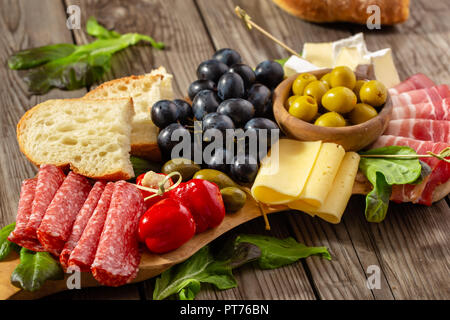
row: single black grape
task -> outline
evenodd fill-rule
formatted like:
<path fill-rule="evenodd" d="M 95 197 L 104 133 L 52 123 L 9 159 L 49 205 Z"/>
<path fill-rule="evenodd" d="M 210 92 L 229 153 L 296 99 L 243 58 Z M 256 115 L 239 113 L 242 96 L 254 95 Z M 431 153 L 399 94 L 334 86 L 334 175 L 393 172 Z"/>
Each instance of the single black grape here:
<path fill-rule="evenodd" d="M 202 120 L 205 115 L 209 113 L 216 112 L 217 109 L 220 103 L 220 101 L 215 92 L 208 90 L 202 90 L 196 95 L 192 104 L 192 108 L 194 116 L 198 120 Z"/>
<path fill-rule="evenodd" d="M 247 100 L 252 103 L 255 108 L 255 116 L 258 117 L 264 116 L 267 111 L 267 104 L 270 103 L 272 94 L 271 90 L 264 85 L 257 83 L 252 86 L 248 92 L 247 96 Z"/>
<path fill-rule="evenodd" d="M 197 93 L 201 91 L 202 90 L 209 90 L 213 91 L 216 90 L 216 85 L 213 81 L 209 80 L 195 80 L 195 81 L 191 83 L 188 89 L 188 95 L 192 102 L 193 101 Z"/>
<path fill-rule="evenodd" d="M 157 139 L 158 146 L 161 152 L 164 159 L 170 159 L 170 155 L 173 147 L 179 143 L 184 141 L 182 137 L 189 137 L 189 144 L 191 140 L 190 132 L 180 124 L 176 123 L 172 123 L 162 130 L 160 132 Z"/>
<path fill-rule="evenodd" d="M 189 103 L 184 100 L 180 99 L 177 99 L 173 100 L 174 103 L 177 107 L 177 121 L 182 124 L 188 124 L 193 118 L 193 113 L 191 105 L 189 105 Z"/>
<path fill-rule="evenodd" d="M 211 158 L 205 158 L 204 160 L 207 166 L 207 168 L 221 171 L 222 172 L 227 173 L 229 170 L 229 165 L 227 162 L 227 153 L 226 149 L 220 148 L 216 149 L 215 149 L 213 154 L 212 154 Z"/>
<path fill-rule="evenodd" d="M 280 136 L 280 130 L 277 124 L 273 121 L 269 119 L 265 118 L 257 117 L 259 118 L 254 118 L 248 121 L 245 125 L 244 129 L 246 132 L 251 131 L 255 131 L 258 139 L 258 147 L 259 145 L 259 138 L 264 137 L 267 142 L 267 147 L 271 147 L 271 142 L 272 136 L 274 139 Z M 267 131 L 262 131 L 263 128 Z M 265 134 L 263 137 L 263 132 Z"/>
<path fill-rule="evenodd" d="M 204 61 L 198 66 L 197 71 L 197 75 L 198 79 L 203 80 L 210 80 L 216 83 L 223 74 L 228 71 L 229 67 L 225 64 L 224 63 L 217 60 L 212 59 Z"/>
<path fill-rule="evenodd" d="M 214 113 L 210 113 L 205 116 L 204 116 L 202 125 L 203 129 L 203 131 L 205 131 L 209 129 L 217 129 L 223 132 L 227 129 L 233 129 L 235 128 L 234 124 L 232 120 L 229 116 L 215 112 Z"/>
<path fill-rule="evenodd" d="M 242 79 L 239 74 L 235 73 L 230 73 L 228 72 L 220 77 L 217 87 L 219 99 L 220 98 L 223 100 L 234 98 L 240 98 L 244 96 L 245 90 L 244 83 Z"/>
<path fill-rule="evenodd" d="M 259 168 L 258 163 L 256 158 L 250 155 L 246 154 L 245 156 L 241 155 L 237 155 L 234 160 L 230 167 L 230 174 L 233 179 L 241 183 L 252 183 L 256 176 Z"/>
<path fill-rule="evenodd" d="M 234 121 L 235 127 L 239 128 L 243 126 L 253 117 L 255 113 L 255 109 L 253 105 L 249 101 L 239 98 L 232 98 L 234 99 L 229 99 L 222 102 L 217 109 L 217 112 L 228 116 Z"/>
<path fill-rule="evenodd" d="M 242 59 L 241 58 L 240 54 L 236 51 L 232 49 L 228 48 L 225 48 L 217 50 L 213 56 L 213 59 L 217 60 L 224 63 L 229 66 L 231 66 L 237 63 L 240 63 Z"/>
<path fill-rule="evenodd" d="M 234 64 L 229 70 L 229 72 L 231 72 L 239 74 L 244 82 L 244 86 L 247 91 L 252 85 L 255 82 L 256 78 L 255 74 L 251 67 L 247 65 L 239 63 L 240 64 Z"/>
<path fill-rule="evenodd" d="M 152 106 L 151 113 L 151 117 L 152 121 L 155 125 L 161 129 L 163 129 L 169 125 L 176 122 L 178 114 L 177 107 L 175 103 L 169 100 L 159 100 Z"/>
<path fill-rule="evenodd" d="M 256 82 L 261 83 L 271 89 L 275 88 L 284 78 L 284 71 L 282 66 L 278 62 L 267 60 L 262 62 L 256 67 L 255 72 L 256 78 Z"/>

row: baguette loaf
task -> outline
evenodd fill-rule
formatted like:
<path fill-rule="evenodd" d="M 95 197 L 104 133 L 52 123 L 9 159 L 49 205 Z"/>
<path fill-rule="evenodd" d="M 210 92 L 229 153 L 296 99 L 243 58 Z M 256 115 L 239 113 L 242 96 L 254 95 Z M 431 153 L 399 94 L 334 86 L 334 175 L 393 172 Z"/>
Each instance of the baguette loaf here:
<path fill-rule="evenodd" d="M 132 165 L 129 158 L 130 146 L 131 122 L 134 112 L 132 100 L 128 98 L 120 99 L 97 100 L 89 99 L 65 99 L 49 100 L 38 105 L 27 111 L 17 125 L 17 139 L 21 150 L 30 161 L 38 166 L 42 164 L 52 164 L 62 167 L 70 167 L 75 172 L 91 178 L 112 180 L 129 179 L 134 176 Z"/>
<path fill-rule="evenodd" d="M 366 24 L 369 17 L 374 12 L 367 12 L 367 8 L 371 5 L 377 5 L 380 9 L 380 23 L 386 25 L 391 25 L 404 22 L 409 18 L 409 0 L 272 0 L 281 8 L 291 14 L 309 21 L 322 23 L 327 22 L 348 22 Z"/>
<path fill-rule="evenodd" d="M 106 82 L 86 94 L 85 98 L 93 99 L 117 98 L 132 97 L 136 115 L 132 119 L 131 144 L 131 154 L 143 157 L 157 161 L 160 160 L 160 152 L 157 145 L 158 128 L 151 121 L 150 111 L 153 104 L 159 100 L 164 99 L 173 100 L 172 81 L 172 75 L 168 74 L 165 68 L 161 67 L 148 74 L 137 76 L 132 76 L 121 78 Z"/>

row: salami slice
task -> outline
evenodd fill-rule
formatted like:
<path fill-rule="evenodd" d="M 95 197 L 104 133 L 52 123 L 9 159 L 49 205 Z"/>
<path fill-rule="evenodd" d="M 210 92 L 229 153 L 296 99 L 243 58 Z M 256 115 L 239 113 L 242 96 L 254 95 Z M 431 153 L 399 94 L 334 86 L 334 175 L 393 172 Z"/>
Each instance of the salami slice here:
<path fill-rule="evenodd" d="M 114 190 L 114 183 L 109 182 L 103 192 L 100 199 L 79 240 L 78 243 L 73 250 L 68 261 L 68 266 L 77 266 L 81 272 L 89 272 L 92 264 L 94 260 L 100 238 L 104 225 L 110 204 L 112 195 Z"/>
<path fill-rule="evenodd" d="M 32 206 L 32 210 L 25 231 L 26 234 L 29 239 L 37 239 L 37 230 L 41 223 L 47 209 L 53 198 L 63 181 L 65 176 L 61 169 L 53 165 L 44 164 L 39 167 L 35 194 Z"/>
<path fill-rule="evenodd" d="M 47 251 L 57 256 L 59 255 L 70 235 L 72 227 L 77 215 L 82 207 L 91 189 L 91 185 L 88 179 L 71 171 L 56 193 L 47 210 L 37 231 L 37 235 L 38 239 L 45 249 Z"/>
<path fill-rule="evenodd" d="M 11 233 L 8 238 L 8 240 L 33 251 L 43 251 L 44 249 L 37 240 L 31 240 L 27 238 L 25 230 L 31 214 L 32 206 L 35 195 L 35 191 L 37 182 L 37 178 L 32 179 L 27 179 L 22 182 L 20 197 L 18 205 L 18 209 L 16 219 L 16 224 L 15 229 Z"/>
<path fill-rule="evenodd" d="M 144 202 L 140 191 L 134 186 L 124 181 L 116 182 L 110 205 L 103 230 L 100 239 L 94 261 L 91 268 L 94 278 L 102 284 L 110 286 L 119 286 L 129 282 L 136 277 L 138 270 L 140 259 L 140 255 L 137 236 L 137 229 L 139 220 L 144 210 Z"/>
<path fill-rule="evenodd" d="M 97 181 L 94 185 L 89 194 L 83 206 L 77 216 L 72 229 L 71 234 L 68 240 L 65 244 L 60 256 L 60 262 L 64 269 L 67 268 L 70 255 L 82 236 L 83 232 L 91 217 L 105 189 L 106 183 L 102 181 Z"/>

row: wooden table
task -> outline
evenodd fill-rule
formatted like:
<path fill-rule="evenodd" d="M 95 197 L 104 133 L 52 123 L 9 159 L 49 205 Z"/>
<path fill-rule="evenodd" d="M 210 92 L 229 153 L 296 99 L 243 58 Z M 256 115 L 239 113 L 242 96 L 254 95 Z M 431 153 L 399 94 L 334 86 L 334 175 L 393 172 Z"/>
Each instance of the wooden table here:
<path fill-rule="evenodd" d="M 1 110 L 0 133 L 0 227 L 14 221 L 21 181 L 35 174 L 36 170 L 20 152 L 15 137 L 15 125 L 24 112 L 39 102 L 52 98 L 80 97 L 90 88 L 69 92 L 54 90 L 43 96 L 30 96 L 18 73 L 6 68 L 6 58 L 15 51 L 48 44 L 66 42 L 81 44 L 91 40 L 84 31 L 86 18 L 93 15 L 103 24 L 120 32 L 138 32 L 150 35 L 168 45 L 166 50 L 158 51 L 144 45 L 136 46 L 119 53 L 114 57 L 112 70 L 106 75 L 104 80 L 135 74 L 143 74 L 163 64 L 174 76 L 174 87 L 177 97 L 184 96 L 188 86 L 195 78 L 196 65 L 212 55 L 217 48 L 228 47 L 238 49 L 245 62 L 253 66 L 262 60 L 286 57 L 288 53 L 255 31 L 250 33 L 233 14 L 234 5 L 239 5 L 248 11 L 255 21 L 294 48 L 300 50 L 305 41 L 330 41 L 345 37 L 360 31 L 364 31 L 369 51 L 391 46 L 401 79 L 418 72 L 423 72 L 438 83 L 449 83 L 450 47 L 450 1 L 412 0 L 411 17 L 405 24 L 370 32 L 363 26 L 345 24 L 333 25 L 310 24 L 286 14 L 268 0 L 209 0 L 87 1 L 67 0 L 11 1 L 1 0 L 0 33 L 1 76 L 0 105 Z M 353 196 L 341 223 L 333 225 L 298 212 L 286 212 L 269 216 L 273 231 L 265 232 L 262 218 L 246 224 L 234 232 L 265 233 L 280 237 L 293 236 L 306 245 L 328 247 L 333 258 L 332 262 L 315 257 L 311 257 L 289 266 L 271 271 L 263 271 L 249 265 L 234 271 L 239 287 L 221 292 L 205 284 L 198 299 L 450 299 L 450 255 L 449 240 L 450 220 L 449 199 L 444 199 L 430 207 L 407 204 L 391 204 L 386 220 L 379 224 L 367 223 L 364 217 L 364 197 Z M 142 283 L 116 288 L 90 288 L 54 294 L 50 299 L 151 299 L 154 279 Z M 82 29 L 70 31 L 66 27 L 66 8 L 73 3 L 81 7 Z M 366 285 L 367 270 L 373 264 L 381 269 L 381 289 L 368 289 Z"/>

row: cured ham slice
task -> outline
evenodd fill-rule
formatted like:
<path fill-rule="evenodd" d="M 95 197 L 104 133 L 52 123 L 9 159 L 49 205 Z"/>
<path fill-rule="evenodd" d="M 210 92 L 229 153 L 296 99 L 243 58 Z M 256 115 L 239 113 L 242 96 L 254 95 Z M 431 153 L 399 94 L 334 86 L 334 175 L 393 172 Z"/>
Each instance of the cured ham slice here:
<path fill-rule="evenodd" d="M 414 105 L 422 103 L 430 103 L 433 105 L 439 105 L 442 99 L 450 97 L 450 91 L 447 85 L 441 85 L 433 87 L 415 90 L 391 96 L 394 108 L 403 107 L 410 105 Z"/>
<path fill-rule="evenodd" d="M 450 164 L 433 157 L 428 158 L 421 158 L 422 161 L 428 164 L 432 171 L 430 175 L 421 183 L 417 185 L 394 185 L 391 200 L 398 202 L 413 202 L 427 205 L 431 205 L 433 193 L 437 186 L 448 181 L 450 177 Z M 408 146 L 414 149 L 419 154 L 426 154 L 428 150 L 435 153 L 439 153 L 444 149 L 449 146 L 449 143 L 442 142 L 422 141 L 414 139 L 389 135 L 383 135 L 374 143 L 373 148 L 393 145 Z"/>
<path fill-rule="evenodd" d="M 435 86 L 435 83 L 421 72 L 410 77 L 396 86 L 392 88 L 389 89 L 389 93 L 392 95 L 396 95 L 402 93 L 411 91 L 421 89 L 427 88 Z"/>
<path fill-rule="evenodd" d="M 435 103 L 428 102 L 417 104 L 404 105 L 394 106 L 391 117 L 392 120 L 401 119 L 420 119 L 441 120 L 445 120 L 450 121 L 450 98 L 447 98 Z"/>
<path fill-rule="evenodd" d="M 439 120 L 419 119 L 402 119 L 400 120 L 393 120 L 389 122 L 388 127 L 384 133 L 385 135 L 389 135 L 405 137 L 420 140 L 426 141 L 441 142 L 450 142 L 450 121 Z"/>

